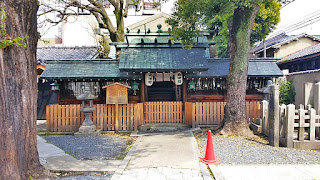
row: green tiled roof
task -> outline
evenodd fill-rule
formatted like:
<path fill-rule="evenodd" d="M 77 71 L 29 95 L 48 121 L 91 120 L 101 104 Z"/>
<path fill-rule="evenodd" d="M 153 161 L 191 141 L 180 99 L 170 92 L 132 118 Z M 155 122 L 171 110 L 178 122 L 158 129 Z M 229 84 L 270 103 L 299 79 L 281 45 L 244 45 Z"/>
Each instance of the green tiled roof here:
<path fill-rule="evenodd" d="M 282 72 L 276 64 L 276 60 L 278 60 L 279 59 L 261 58 L 258 58 L 254 59 L 249 59 L 248 74 L 249 77 L 277 77 L 284 76 Z M 226 58 L 222 59 L 209 59 L 208 62 L 208 71 L 204 71 L 200 73 L 192 73 L 185 75 L 188 77 L 225 77 L 227 76 L 229 72 L 230 60 L 229 58 Z"/>
<path fill-rule="evenodd" d="M 168 71 L 202 71 L 207 70 L 207 59 L 204 48 L 193 48 L 189 50 L 181 48 L 169 48 L 161 47 L 163 48 L 155 47 L 140 47 L 132 48 L 122 48 L 119 66 L 120 70 L 127 71 L 153 72 Z"/>
<path fill-rule="evenodd" d="M 119 61 L 104 60 L 61 60 L 47 61 L 47 65 L 44 71 L 41 76 L 42 78 L 51 79 L 84 79 L 105 78 L 128 78 L 127 73 L 123 72 L 120 72 L 119 67 Z M 130 78 L 142 78 L 142 75 L 130 75 Z"/>

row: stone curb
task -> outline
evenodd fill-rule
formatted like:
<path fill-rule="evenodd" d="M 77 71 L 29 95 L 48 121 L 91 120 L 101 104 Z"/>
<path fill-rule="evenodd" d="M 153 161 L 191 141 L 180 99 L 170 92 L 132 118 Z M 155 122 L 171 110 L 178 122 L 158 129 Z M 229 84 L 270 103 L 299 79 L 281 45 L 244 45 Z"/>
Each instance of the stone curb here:
<path fill-rule="evenodd" d="M 214 176 L 215 180 L 225 180 L 224 176 L 222 174 L 217 165 L 209 165 L 209 167 Z"/>
<path fill-rule="evenodd" d="M 111 180 L 119 180 L 123 172 L 127 166 L 127 165 L 129 162 L 132 156 L 136 149 L 137 145 L 141 140 L 141 139 L 140 135 L 138 138 L 127 154 L 125 158 L 124 158 L 122 162 L 117 169 L 113 175 L 112 174 Z"/>
<path fill-rule="evenodd" d="M 207 166 L 199 161 L 199 166 L 204 180 L 212 180 L 212 178 L 208 169 L 207 170 Z M 195 138 L 191 130 L 190 130 L 188 134 L 189 134 L 190 138 L 191 138 L 192 146 L 196 152 L 198 159 L 200 159 L 200 152 Z"/>

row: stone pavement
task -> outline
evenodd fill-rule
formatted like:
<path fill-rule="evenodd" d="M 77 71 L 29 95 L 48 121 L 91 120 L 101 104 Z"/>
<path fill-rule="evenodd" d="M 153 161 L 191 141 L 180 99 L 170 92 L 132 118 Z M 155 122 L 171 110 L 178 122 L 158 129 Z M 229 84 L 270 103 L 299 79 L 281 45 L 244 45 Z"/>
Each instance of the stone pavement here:
<path fill-rule="evenodd" d="M 95 171 L 112 172 L 116 171 L 121 162 L 121 160 L 78 160 L 73 157 L 70 155 L 65 153 L 64 151 L 57 147 L 52 144 L 48 143 L 47 142 L 46 140 L 39 136 L 37 136 L 39 159 L 40 157 L 40 163 L 47 169 L 56 172 L 66 172 L 89 171 Z"/>
<path fill-rule="evenodd" d="M 216 165 L 209 165 L 210 168 L 214 175 L 217 180 L 235 180 L 233 179 L 242 180 L 257 180 L 255 179 L 264 180 L 271 180 L 269 179 L 276 180 L 320 180 L 320 165 Z"/>

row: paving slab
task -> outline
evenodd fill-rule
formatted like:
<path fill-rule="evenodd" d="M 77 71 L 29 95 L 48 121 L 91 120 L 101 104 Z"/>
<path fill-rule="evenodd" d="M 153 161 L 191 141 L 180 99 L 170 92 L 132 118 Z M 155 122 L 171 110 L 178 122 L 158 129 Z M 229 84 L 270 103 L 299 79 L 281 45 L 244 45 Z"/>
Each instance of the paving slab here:
<path fill-rule="evenodd" d="M 319 173 L 320 165 L 219 165 L 215 166 L 210 164 L 210 169 L 212 169 L 213 175 L 217 171 L 221 173 L 218 179 L 233 180 L 233 179 L 242 180 L 257 180 L 255 179 L 264 180 L 303 180 L 316 179 L 316 180 L 320 179 Z"/>
<path fill-rule="evenodd" d="M 48 143 L 47 142 L 46 140 L 39 136 L 37 136 L 37 146 L 40 162 L 43 165 L 47 164 L 46 163 L 47 158 L 54 156 L 57 157 L 65 157 L 74 158 L 68 154 L 67 155 L 64 151 L 57 147 L 52 144 Z"/>
<path fill-rule="evenodd" d="M 124 171 L 121 177 L 120 176 L 120 180 L 129 180 L 127 179 L 134 180 L 169 180 L 167 179 L 174 180 L 204 180 L 201 176 L 201 172 L 199 170 L 191 169 L 179 169 L 164 167 L 161 167 L 157 168 L 147 168 L 133 169 Z"/>
<path fill-rule="evenodd" d="M 121 162 L 121 160 L 79 160 L 72 158 L 68 156 L 62 157 L 63 156 L 58 156 L 56 157 L 51 157 L 47 158 L 47 163 L 45 164 L 45 168 L 56 172 L 74 172 L 83 171 L 90 172 L 88 171 L 97 172 L 111 172 L 116 171 Z"/>
<path fill-rule="evenodd" d="M 199 165 L 199 160 L 196 151 L 192 145 L 192 140 L 190 137 L 189 132 L 174 132 L 176 133 L 171 133 L 153 134 L 141 136 L 141 141 L 137 144 L 136 149 L 131 158 L 128 164 L 126 169 L 150 168 L 161 167 L 182 168 L 200 170 Z"/>

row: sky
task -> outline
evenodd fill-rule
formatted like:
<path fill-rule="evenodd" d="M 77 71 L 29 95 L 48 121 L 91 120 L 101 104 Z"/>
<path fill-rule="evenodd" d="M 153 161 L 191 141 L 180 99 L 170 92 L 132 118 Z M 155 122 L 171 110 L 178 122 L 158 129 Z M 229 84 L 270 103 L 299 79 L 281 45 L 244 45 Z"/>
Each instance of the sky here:
<path fill-rule="evenodd" d="M 320 0 L 295 0 L 294 2 L 282 8 L 280 13 L 281 19 L 279 23 L 276 27 L 278 27 L 268 36 L 270 37 L 274 36 L 282 32 L 285 32 L 290 35 L 295 35 L 305 33 L 312 35 L 320 35 Z M 175 0 L 170 0 L 161 6 L 161 11 L 168 14 L 172 14 L 172 10 L 173 6 Z M 53 27 L 45 36 L 46 38 L 50 37 L 54 37 L 57 33 L 57 27 Z"/>
<path fill-rule="evenodd" d="M 288 34 L 291 35 L 295 35 L 303 33 L 306 33 L 312 35 L 320 35 L 320 0 L 295 0 L 294 2 L 282 8 L 280 14 L 281 19 L 278 25 L 276 26 L 277 28 L 271 36 L 278 34 L 284 31 Z"/>

